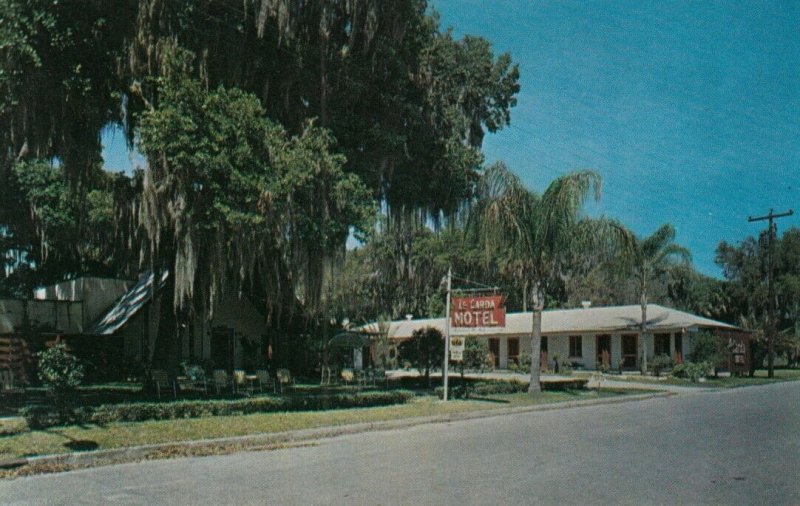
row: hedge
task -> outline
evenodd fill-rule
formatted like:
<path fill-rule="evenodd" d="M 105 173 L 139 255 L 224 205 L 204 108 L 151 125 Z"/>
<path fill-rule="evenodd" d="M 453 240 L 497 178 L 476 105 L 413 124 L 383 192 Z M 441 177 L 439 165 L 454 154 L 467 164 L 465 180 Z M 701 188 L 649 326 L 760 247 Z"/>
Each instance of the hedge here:
<path fill-rule="evenodd" d="M 405 403 L 415 395 L 411 392 L 400 390 L 388 391 L 358 392 L 312 395 L 303 395 L 259 397 L 234 400 L 194 400 L 160 403 L 150 402 L 104 405 L 93 408 L 84 407 L 58 412 L 51 406 L 31 406 L 20 410 L 31 429 L 40 429 L 58 425 L 81 424 L 93 423 L 101 425 L 116 422 L 127 422 L 220 416 L 283 411 L 306 411 L 381 406 Z"/>

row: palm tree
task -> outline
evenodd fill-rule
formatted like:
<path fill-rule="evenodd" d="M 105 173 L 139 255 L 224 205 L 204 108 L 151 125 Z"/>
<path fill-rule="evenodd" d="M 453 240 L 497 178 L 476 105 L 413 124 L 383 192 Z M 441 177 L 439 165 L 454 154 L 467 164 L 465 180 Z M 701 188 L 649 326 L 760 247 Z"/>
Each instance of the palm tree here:
<path fill-rule="evenodd" d="M 691 263 L 691 254 L 687 249 L 674 243 L 676 231 L 671 224 L 664 224 L 650 236 L 642 239 L 637 237 L 632 232 L 627 233 L 627 245 L 620 259 L 621 274 L 634 276 L 637 281 L 641 311 L 641 317 L 640 330 L 642 342 L 642 371 L 647 372 L 647 342 L 646 338 L 647 322 L 648 287 L 651 280 L 657 275 L 670 270 L 678 265 Z"/>
<path fill-rule="evenodd" d="M 502 270 L 511 271 L 526 281 L 523 290 L 530 293 L 530 304 L 532 311 L 531 346 L 531 378 L 529 393 L 535 394 L 541 391 L 539 362 L 540 358 L 542 313 L 545 303 L 546 281 L 559 275 L 567 260 L 590 234 L 586 234 L 590 220 L 580 220 L 580 211 L 587 196 L 593 192 L 596 199 L 600 196 L 601 179 L 596 172 L 584 171 L 567 174 L 553 181 L 541 196 L 525 188 L 517 176 L 501 162 L 488 168 L 478 185 L 476 199 L 471 208 L 468 223 L 468 237 L 477 243 L 486 254 L 485 262 L 498 262 Z M 604 227 L 612 222 L 598 221 Z"/>

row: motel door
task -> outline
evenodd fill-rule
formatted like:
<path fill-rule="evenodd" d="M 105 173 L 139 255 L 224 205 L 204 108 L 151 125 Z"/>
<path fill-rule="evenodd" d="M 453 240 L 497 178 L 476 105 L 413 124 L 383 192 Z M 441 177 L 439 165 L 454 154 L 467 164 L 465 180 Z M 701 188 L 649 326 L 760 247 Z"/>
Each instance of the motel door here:
<path fill-rule="evenodd" d="M 604 335 L 596 335 L 596 365 L 605 364 L 610 366 L 611 348 L 611 336 L 606 334 Z"/>
<path fill-rule="evenodd" d="M 517 365 L 520 363 L 519 358 L 520 349 L 519 346 L 519 338 L 508 338 L 508 363 L 509 365 L 513 363 Z"/>
<path fill-rule="evenodd" d="M 489 349 L 495 368 L 499 368 L 500 349 L 499 342 L 499 338 L 489 338 L 488 343 L 489 345 Z"/>
<path fill-rule="evenodd" d="M 637 334 L 623 334 L 621 337 L 622 351 L 622 355 L 621 359 L 623 368 L 628 369 L 635 369 L 637 365 L 638 345 Z"/>

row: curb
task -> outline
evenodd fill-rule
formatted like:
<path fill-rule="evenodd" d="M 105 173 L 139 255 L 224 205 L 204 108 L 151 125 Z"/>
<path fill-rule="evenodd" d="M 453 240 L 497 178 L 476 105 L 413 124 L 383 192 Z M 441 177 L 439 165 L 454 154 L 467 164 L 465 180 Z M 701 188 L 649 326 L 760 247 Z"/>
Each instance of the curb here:
<path fill-rule="evenodd" d="M 137 446 L 123 448 L 29 457 L 2 462 L 0 468 L 11 470 L 29 466 L 32 472 L 56 472 L 174 457 L 213 455 L 213 452 L 202 453 L 203 448 L 211 449 L 216 448 L 228 449 L 227 453 L 265 449 L 273 449 L 325 439 L 368 432 L 393 430 L 435 423 L 444 423 L 525 413 L 641 401 L 678 395 L 671 392 L 644 393 L 615 398 L 560 402 L 548 404 L 496 409 L 373 422 L 271 433 Z M 193 455 L 192 450 L 198 451 Z"/>

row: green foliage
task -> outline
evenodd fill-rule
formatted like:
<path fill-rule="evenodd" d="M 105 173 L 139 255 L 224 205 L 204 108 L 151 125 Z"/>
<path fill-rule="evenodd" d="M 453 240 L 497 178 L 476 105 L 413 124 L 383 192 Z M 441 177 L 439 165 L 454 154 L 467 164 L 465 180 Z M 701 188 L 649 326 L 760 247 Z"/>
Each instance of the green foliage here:
<path fill-rule="evenodd" d="M 402 342 L 398 347 L 398 359 L 401 361 L 409 361 L 418 371 L 423 372 L 427 382 L 430 386 L 430 371 L 443 361 L 445 345 L 443 335 L 438 329 L 431 327 L 426 328 L 415 330 L 410 338 Z"/>
<path fill-rule="evenodd" d="M 768 233 L 763 231 L 757 238 L 749 237 L 734 245 L 723 241 L 718 245 L 715 262 L 722 268 L 726 281 L 722 286 L 726 311 L 734 321 L 757 333 L 754 363 L 759 366 L 766 355 L 766 342 L 765 338 L 768 296 L 767 291 L 767 251 Z M 781 335 L 775 342 L 776 353 L 783 354 L 790 360 L 795 356 L 792 336 L 797 336 L 800 325 L 800 270 L 800 228 L 793 227 L 786 230 L 782 236 L 775 236 L 773 265 L 774 277 L 776 328 Z"/>
<path fill-rule="evenodd" d="M 697 382 L 702 378 L 704 378 L 712 366 L 710 362 L 692 362 L 688 361 L 675 365 L 672 370 L 672 376 L 679 378 L 686 378 L 693 382 Z"/>
<path fill-rule="evenodd" d="M 176 265 L 174 302 L 178 308 L 191 301 L 195 292 L 209 294 L 200 304 L 209 306 L 227 272 L 240 272 L 241 281 L 256 275 L 262 278 L 269 302 L 285 300 L 287 288 L 298 288 L 301 298 L 313 311 L 321 295 L 323 262 L 343 245 L 351 228 L 366 235 L 375 214 L 370 194 L 356 176 L 343 172 L 344 157 L 332 152 L 333 139 L 327 131 L 308 124 L 301 136 L 291 136 L 281 127 L 268 119 L 257 98 L 236 88 L 208 91 L 197 81 L 180 77 L 163 82 L 158 108 L 147 112 L 142 118 L 140 147 L 151 162 L 145 177 L 145 225 L 155 252 L 167 230 L 174 236 L 174 247 L 163 251 L 166 266 Z M 197 269 L 211 260 L 212 275 L 199 275 Z"/>
<path fill-rule="evenodd" d="M 694 336 L 692 353 L 688 357 L 691 362 L 706 362 L 711 364 L 716 367 L 722 365 L 727 366 L 729 354 L 726 341 L 722 339 L 717 338 L 713 333 L 701 331 Z"/>
<path fill-rule="evenodd" d="M 58 394 L 64 393 L 75 390 L 81 384 L 84 374 L 84 369 L 76 357 L 69 353 L 63 343 L 58 343 L 50 348 L 38 353 L 38 376 L 45 386 Z"/>
<path fill-rule="evenodd" d="M 658 377 L 660 376 L 661 372 L 672 367 L 673 366 L 673 362 L 669 355 L 664 354 L 660 354 L 653 357 L 653 358 L 650 364 L 652 370 L 654 374 Z"/>
<path fill-rule="evenodd" d="M 462 366 L 468 370 L 474 370 L 480 372 L 493 369 L 493 363 L 491 360 L 489 352 L 488 341 L 474 336 L 468 336 L 465 341 Z"/>

